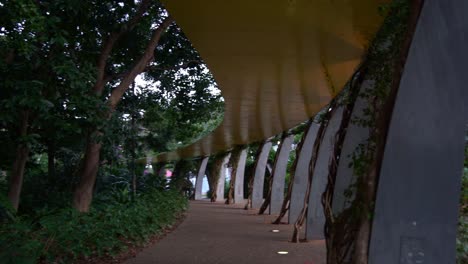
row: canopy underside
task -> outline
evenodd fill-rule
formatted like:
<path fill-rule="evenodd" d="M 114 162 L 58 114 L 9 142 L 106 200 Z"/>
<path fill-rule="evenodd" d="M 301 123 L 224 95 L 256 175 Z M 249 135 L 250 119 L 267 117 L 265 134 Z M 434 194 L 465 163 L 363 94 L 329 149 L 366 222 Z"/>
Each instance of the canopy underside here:
<path fill-rule="evenodd" d="M 386 1 L 370 0 L 250 0 L 223 1 L 215 0 L 181 0 L 173 1 L 165 0 L 166 7 L 205 61 L 217 82 L 225 101 L 224 121 L 210 135 L 189 146 L 157 156 L 158 161 L 204 156 L 229 149 L 236 145 L 249 143 L 270 137 L 295 126 L 313 116 L 331 100 L 344 86 L 358 66 L 371 40 L 382 22 L 382 18 L 378 13 L 378 6 Z"/>

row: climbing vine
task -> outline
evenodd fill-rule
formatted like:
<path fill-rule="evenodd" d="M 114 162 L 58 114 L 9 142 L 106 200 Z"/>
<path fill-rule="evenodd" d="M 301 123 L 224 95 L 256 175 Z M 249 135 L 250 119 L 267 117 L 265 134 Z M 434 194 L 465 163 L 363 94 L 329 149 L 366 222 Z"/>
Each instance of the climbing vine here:
<path fill-rule="evenodd" d="M 264 214 L 264 213 L 270 204 L 271 200 L 272 190 L 273 180 L 275 176 L 276 172 L 276 165 L 278 161 L 279 155 L 283 146 L 284 141 L 288 135 L 288 133 L 284 131 L 281 135 L 280 144 L 276 152 L 275 158 L 271 175 L 268 180 L 268 191 L 264 201 L 261 206 L 259 210 L 259 214 Z"/>
<path fill-rule="evenodd" d="M 350 120 L 355 124 L 369 129 L 369 136 L 368 140 L 358 145 L 351 157 L 352 161 L 350 165 L 353 171 L 354 183 L 345 191 L 348 207 L 336 215 L 331 210 L 331 206 L 334 181 L 336 177 L 337 159 L 338 161 L 347 124 L 343 123 L 335 138 L 336 140 L 335 152 L 329 164 L 330 168 L 329 184 L 322 200 L 326 214 L 327 263 L 331 264 L 346 263 L 367 263 L 369 240 L 378 179 L 388 126 L 404 64 L 421 6 L 422 1 L 417 0 L 410 3 L 406 0 L 398 0 L 382 6 L 380 10 L 384 14 L 388 14 L 381 29 L 376 36 L 361 67 L 361 84 L 364 79 L 374 81 L 372 85 L 360 92 L 359 96 L 367 101 L 367 107 L 363 112 L 363 116 Z"/>
<path fill-rule="evenodd" d="M 291 167 L 290 168 L 289 173 L 290 177 L 289 180 L 288 189 L 283 201 L 282 207 L 279 216 L 271 223 L 274 224 L 280 224 L 282 219 L 288 211 L 292 194 L 292 192 L 297 165 L 303 144 L 309 130 L 309 129 L 313 122 L 313 119 L 310 119 L 304 127 L 301 127 L 305 130 L 304 131 L 296 149 L 296 153 L 295 158 Z M 294 131 L 291 133 L 296 134 L 301 132 L 303 131 Z"/>
<path fill-rule="evenodd" d="M 337 100 L 336 98 L 331 101 L 328 107 L 325 108 L 326 110 L 318 115 L 319 123 L 321 124 L 319 129 L 314 143 L 313 150 L 312 158 L 309 165 L 308 179 L 307 183 L 307 187 L 304 198 L 304 204 L 294 225 L 294 229 L 291 241 L 294 243 L 298 243 L 300 241 L 299 236 L 299 232 L 301 229 L 306 218 L 309 203 L 309 199 L 313 177 L 313 172 L 314 172 L 317 159 L 321 144 L 323 140 L 328 123 L 330 119 L 333 115 L 336 109 L 337 104 Z"/>
<path fill-rule="evenodd" d="M 350 122 L 352 112 L 359 93 L 359 88 L 363 81 L 363 77 L 365 74 L 362 68 L 357 70 L 346 87 L 345 89 L 344 98 L 341 102 L 343 109 L 342 119 L 338 130 L 334 136 L 333 151 L 329 161 L 328 178 L 326 189 L 322 196 L 322 204 L 324 208 L 325 222 L 324 233 L 327 238 L 326 243 L 328 255 L 327 254 L 328 263 L 343 263 L 344 259 L 349 251 L 351 245 L 346 243 L 349 239 L 350 234 L 346 232 L 349 226 L 345 223 L 336 224 L 336 220 L 333 214 L 333 207 L 332 209 L 334 191 L 339 161 L 344 140 L 347 132 L 347 128 Z M 341 251 L 337 250 L 333 250 L 332 247 L 344 248 L 343 254 L 337 255 L 333 253 Z"/>
<path fill-rule="evenodd" d="M 248 185 L 248 197 L 247 202 L 244 208 L 246 210 L 251 208 L 252 206 L 252 201 L 253 187 L 253 183 L 255 176 L 255 172 L 258 165 L 259 158 L 261 154 L 263 147 L 267 142 L 268 141 L 264 140 L 260 143 L 255 156 L 255 163 L 252 172 L 252 174 L 249 180 Z"/>

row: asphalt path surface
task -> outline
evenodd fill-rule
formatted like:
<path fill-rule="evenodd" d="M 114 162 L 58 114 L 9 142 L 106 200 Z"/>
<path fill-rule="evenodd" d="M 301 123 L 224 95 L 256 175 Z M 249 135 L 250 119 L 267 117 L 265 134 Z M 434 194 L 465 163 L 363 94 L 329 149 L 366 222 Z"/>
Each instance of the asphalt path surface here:
<path fill-rule="evenodd" d="M 323 240 L 312 241 L 298 244 L 289 242 L 292 234 L 293 225 L 274 225 L 270 224 L 274 216 L 266 215 L 257 215 L 255 210 L 244 210 L 242 205 L 227 205 L 220 203 L 211 203 L 207 201 L 192 201 L 184 221 L 179 227 L 160 241 L 140 252 L 135 258 L 129 259 L 124 263 L 133 264 L 153 263 L 170 264 L 199 263 L 212 264 L 218 263 L 223 264 L 265 263 L 272 264 L 280 263 L 315 264 L 325 264 L 325 244 Z M 281 251 L 286 251 L 285 255 L 277 254 Z"/>

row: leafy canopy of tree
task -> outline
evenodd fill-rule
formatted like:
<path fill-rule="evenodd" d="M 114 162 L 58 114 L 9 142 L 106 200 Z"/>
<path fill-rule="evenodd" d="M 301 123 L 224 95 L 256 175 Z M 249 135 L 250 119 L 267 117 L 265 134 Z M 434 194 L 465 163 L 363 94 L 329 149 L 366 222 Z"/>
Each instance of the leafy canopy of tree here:
<path fill-rule="evenodd" d="M 8 258 L 23 257 L 35 262 L 40 255 L 50 261 L 60 261 L 91 255 L 100 255 L 120 250 L 126 242 L 120 240 L 123 227 L 132 227 L 124 236 L 129 240 L 140 241 L 174 220 L 174 215 L 184 209 L 185 200 L 172 193 L 168 195 L 165 179 L 145 171 L 145 166 L 134 161 L 139 157 L 170 150 L 191 143 L 215 128 L 222 119 L 223 103 L 213 78 L 196 51 L 159 2 L 147 0 L 134 1 L 20 0 L 0 0 L 0 145 L 0 220 L 2 224 L 0 245 L 4 250 L 8 241 L 19 241 L 11 246 L 16 250 L 0 251 L 0 262 L 8 263 Z M 73 193 L 87 196 L 87 203 L 95 196 L 94 206 L 83 205 L 86 216 L 71 210 Z M 63 236 L 49 243 L 59 228 Z M 95 160 L 88 159 L 90 149 L 96 150 Z M 98 177 L 86 177 L 86 168 L 92 168 L 88 176 L 94 174 Z M 101 222 L 103 217 L 122 221 Z M 70 239 L 80 242 L 68 247 Z M 42 251 L 46 244 L 50 251 Z M 154 203 L 155 197 L 163 202 Z M 81 191 L 77 186 L 86 185 Z"/>
<path fill-rule="evenodd" d="M 79 180 L 82 169 L 87 163 L 85 147 L 94 142 L 102 145 L 99 165 L 125 162 L 131 171 L 135 164 L 129 161 L 150 152 L 163 152 L 191 143 L 215 128 L 222 118 L 223 103 L 220 94 L 215 92 L 216 84 L 200 57 L 177 25 L 168 22 L 168 14 L 158 1 L 86 1 L 66 0 L 51 1 L 7 0 L 0 2 L 0 133 L 0 141 L 5 149 L 1 152 L 0 170 L 9 171 L 10 179 L 19 174 L 27 174 L 34 167 L 31 158 L 40 155 L 48 157 L 48 167 L 46 173 L 51 182 L 67 179 L 71 186 L 66 189 L 70 191 Z M 157 30 L 161 30 L 155 48 L 148 51 L 149 43 L 154 42 Z M 135 75 L 143 72 L 142 78 L 145 82 L 134 85 Z M 16 170 L 10 166 L 19 160 L 23 161 Z M 140 63 L 144 57 L 148 63 Z"/>

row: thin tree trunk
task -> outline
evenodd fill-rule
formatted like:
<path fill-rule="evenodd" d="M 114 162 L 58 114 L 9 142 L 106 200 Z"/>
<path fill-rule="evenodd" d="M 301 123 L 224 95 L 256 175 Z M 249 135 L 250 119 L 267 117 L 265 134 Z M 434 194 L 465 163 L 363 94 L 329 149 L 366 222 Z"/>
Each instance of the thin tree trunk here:
<path fill-rule="evenodd" d="M 327 108 L 331 108 L 331 110 L 326 112 L 324 118 L 320 127 L 317 133 L 317 136 L 314 143 L 313 149 L 313 153 L 312 158 L 309 165 L 309 172 L 306 192 L 304 198 L 304 205 L 294 225 L 294 229 L 293 234 L 291 241 L 295 243 L 299 243 L 299 232 L 302 227 L 306 217 L 308 209 L 309 198 L 311 190 L 311 186 L 313 178 L 313 174 L 318 156 L 321 144 L 323 140 L 328 123 L 331 117 L 335 111 L 336 100 L 335 99 L 329 104 L 331 105 Z"/>
<path fill-rule="evenodd" d="M 209 174 L 207 175 L 209 186 L 211 193 L 210 201 L 212 202 L 216 202 L 217 198 L 217 193 L 218 185 L 221 184 L 225 184 L 219 182 L 220 176 L 221 171 L 224 160 L 228 154 L 224 152 L 224 154 L 216 156 L 213 161 L 209 169 Z"/>
<path fill-rule="evenodd" d="M 226 201 L 225 200 L 225 204 L 229 204 L 233 203 L 234 199 L 234 195 L 235 187 L 236 175 L 237 167 L 238 166 L 234 165 L 232 170 L 231 175 L 230 181 L 229 188 Z"/>
<path fill-rule="evenodd" d="M 290 169 L 290 177 L 288 186 L 288 190 L 283 202 L 281 210 L 279 216 L 271 223 L 274 224 L 280 224 L 282 219 L 288 211 L 289 210 L 290 200 L 292 195 L 292 191 L 293 187 L 295 174 L 299 157 L 303 144 L 308 132 L 311 125 L 312 125 L 313 121 L 314 120 L 310 119 L 305 129 L 302 137 L 297 147 L 296 148 L 296 156 L 294 161 Z"/>
<path fill-rule="evenodd" d="M 134 97 L 133 99 L 131 112 L 131 166 L 132 180 L 132 184 L 133 198 L 136 198 L 137 190 L 137 182 L 136 167 L 135 163 L 136 155 L 136 148 L 135 127 L 136 123 L 135 102 L 135 82 L 133 82 L 132 87 L 132 92 Z"/>
<path fill-rule="evenodd" d="M 375 200 L 378 183 L 378 179 L 383 159 L 387 135 L 400 83 L 407 57 L 423 4 L 425 0 L 412 0 L 411 5 L 411 9 L 407 24 L 408 28 L 401 47 L 399 57 L 395 64 L 395 69 L 392 78 L 392 86 L 389 95 L 386 100 L 385 104 L 380 112 L 378 120 L 375 130 L 376 144 L 376 148 L 370 169 L 364 180 L 366 191 L 363 195 L 363 203 L 367 205 L 372 205 Z M 355 253 L 352 264 L 368 264 L 368 259 L 369 243 L 372 226 L 372 223 L 369 217 L 373 212 L 374 207 L 366 206 L 361 214 L 361 220 L 355 246 Z"/>
<path fill-rule="evenodd" d="M 264 214 L 266 210 L 270 204 L 271 200 L 271 196 L 273 181 L 273 175 L 270 175 L 269 179 L 268 180 L 268 190 L 267 195 L 260 208 L 258 214 L 260 215 Z M 274 168 L 273 171 L 274 173 Z"/>
<path fill-rule="evenodd" d="M 272 172 L 271 172 L 268 184 L 268 192 L 266 197 L 259 210 L 259 214 L 262 215 L 266 210 L 270 204 L 271 202 L 272 188 L 274 177 L 276 173 L 276 165 L 278 161 L 280 152 L 283 147 L 283 145 L 284 141 L 287 136 L 287 133 L 283 132 L 281 138 L 280 146 L 278 148 L 276 152 L 275 159 L 273 166 Z"/>
<path fill-rule="evenodd" d="M 132 153 L 132 159 L 131 163 L 132 163 L 131 167 L 132 179 L 132 191 L 134 199 L 136 197 L 137 189 L 137 177 L 135 167 L 135 153 Z"/>
<path fill-rule="evenodd" d="M 252 207 L 252 199 L 253 187 L 254 175 L 252 175 L 249 180 L 248 185 L 248 196 L 246 205 L 244 207 L 245 210 L 247 210 Z M 253 170 L 254 172 L 255 170 L 255 165 Z"/>
<path fill-rule="evenodd" d="M 29 153 L 29 147 L 24 143 L 19 143 L 16 150 L 16 156 L 14 161 L 10 178 L 10 183 L 8 197 L 13 207 L 16 211 L 18 210 L 23 181 L 26 163 L 28 159 Z M 19 133 L 20 137 L 24 137 L 28 134 L 29 114 L 29 110 L 25 110 L 22 114 L 22 118 L 21 125 Z"/>
<path fill-rule="evenodd" d="M 333 151 L 329 161 L 328 172 L 328 181 L 324 192 L 322 196 L 322 205 L 324 209 L 325 221 L 324 232 L 326 240 L 327 254 L 327 264 L 338 264 L 343 263 L 342 257 L 346 257 L 346 253 L 342 256 L 342 252 L 338 252 L 340 248 L 337 244 L 342 244 L 344 239 L 341 237 L 337 237 L 336 229 L 340 227 L 335 227 L 335 221 L 332 206 L 338 167 L 340 159 L 343 144 L 350 122 L 355 103 L 359 95 L 359 90 L 362 84 L 365 73 L 362 68 L 357 70 L 351 79 L 348 92 L 348 102 L 344 107 L 340 126 L 334 137 L 333 147 Z"/>

